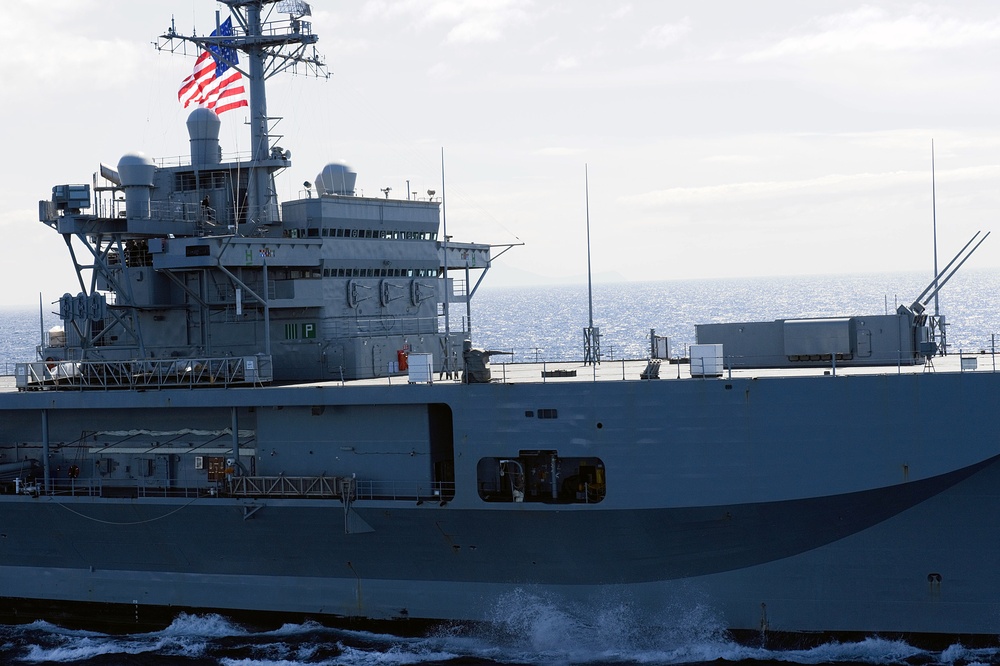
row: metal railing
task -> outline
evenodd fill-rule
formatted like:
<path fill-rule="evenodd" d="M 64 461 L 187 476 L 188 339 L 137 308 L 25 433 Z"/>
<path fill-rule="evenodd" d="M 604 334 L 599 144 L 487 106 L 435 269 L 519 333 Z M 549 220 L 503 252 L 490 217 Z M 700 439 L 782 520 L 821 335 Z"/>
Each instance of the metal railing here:
<path fill-rule="evenodd" d="M 339 500 L 346 503 L 363 500 L 447 501 L 455 496 L 455 482 L 358 480 L 352 477 L 297 477 L 278 475 L 274 476 L 238 476 L 198 486 L 174 486 L 168 481 L 137 480 L 133 483 L 109 482 L 100 478 L 51 480 L 47 494 L 41 479 L 11 482 L 11 491 L 24 495 L 77 496 L 111 498 L 203 498 L 226 497 L 249 498 L 290 498 Z"/>
<path fill-rule="evenodd" d="M 353 497 L 354 478 L 346 477 L 292 477 L 281 475 L 277 476 L 236 476 L 231 479 L 225 492 L 231 496 L 252 497 L 323 497 L 330 498 Z"/>
<path fill-rule="evenodd" d="M 21 390 L 88 389 L 139 389 L 190 388 L 204 386 L 222 387 L 265 384 L 272 380 L 271 356 L 260 355 L 240 357 L 172 359 L 158 360 L 149 359 L 114 361 L 55 361 L 24 363 L 17 364 L 15 370 L 16 387 Z"/>
<path fill-rule="evenodd" d="M 353 477 L 299 477 L 279 475 L 275 476 L 235 476 L 228 480 L 228 487 L 224 486 L 219 493 L 240 497 L 328 498 L 348 501 L 371 500 L 445 501 L 454 497 L 455 482 L 415 481 L 390 481 L 360 480 Z"/>
<path fill-rule="evenodd" d="M 98 478 L 86 479 L 54 480 L 49 483 L 49 492 L 45 492 L 40 478 L 30 482 L 17 482 L 15 493 L 23 495 L 75 496 L 111 498 L 163 498 L 167 497 L 192 499 L 202 497 L 215 497 L 219 494 L 216 488 L 211 486 L 181 487 L 162 483 L 147 485 L 140 480 L 134 484 L 108 483 Z"/>
<path fill-rule="evenodd" d="M 447 482 L 385 481 L 357 480 L 356 499 L 383 500 L 444 501 L 454 498 L 455 490 L 455 482 Z"/>

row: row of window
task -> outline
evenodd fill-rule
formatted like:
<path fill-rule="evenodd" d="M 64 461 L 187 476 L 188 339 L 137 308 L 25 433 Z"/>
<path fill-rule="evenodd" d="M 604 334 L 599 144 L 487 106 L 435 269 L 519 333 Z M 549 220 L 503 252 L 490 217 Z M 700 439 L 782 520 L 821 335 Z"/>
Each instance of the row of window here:
<path fill-rule="evenodd" d="M 322 273 L 318 270 L 304 269 L 290 269 L 278 268 L 269 270 L 269 280 L 305 279 L 325 277 L 354 278 L 418 277 L 437 277 L 437 272 L 432 269 L 391 269 L 337 268 L 323 268 Z"/>
<path fill-rule="evenodd" d="M 323 277 L 345 277 L 352 278 L 375 277 L 437 277 L 437 271 L 432 269 L 384 269 L 340 268 L 336 269 L 332 268 L 325 268 L 323 271 Z"/>
<path fill-rule="evenodd" d="M 352 229 L 340 228 L 309 228 L 307 229 L 287 229 L 283 230 L 283 236 L 291 238 L 323 237 L 400 240 L 437 240 L 437 232 L 401 231 L 395 230 Z"/>
<path fill-rule="evenodd" d="M 193 172 L 179 173 L 175 175 L 175 191 L 192 191 L 198 189 L 221 189 L 226 188 L 228 183 L 225 171 L 203 171 L 197 174 Z"/>

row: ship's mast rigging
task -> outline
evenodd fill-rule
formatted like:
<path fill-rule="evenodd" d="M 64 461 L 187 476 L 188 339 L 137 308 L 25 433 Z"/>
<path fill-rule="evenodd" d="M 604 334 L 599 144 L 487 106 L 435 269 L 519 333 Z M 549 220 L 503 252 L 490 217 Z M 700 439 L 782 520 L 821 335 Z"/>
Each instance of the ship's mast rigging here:
<path fill-rule="evenodd" d="M 277 206 L 272 176 L 273 170 L 284 163 L 283 157 L 273 155 L 272 136 L 270 132 L 270 122 L 277 119 L 268 117 L 265 87 L 265 80 L 287 70 L 298 72 L 301 66 L 306 74 L 329 78 L 329 73 L 322 58 L 314 47 L 319 37 L 312 33 L 311 22 L 302 19 L 312 14 L 309 5 L 301 0 L 217 0 L 229 7 L 234 23 L 232 35 L 183 35 L 178 33 L 172 21 L 171 26 L 155 43 L 156 48 L 162 51 L 187 53 L 187 43 L 197 46 L 199 51 L 212 49 L 215 56 L 244 75 L 248 84 L 252 157 L 249 172 L 246 219 L 249 227 L 243 234 L 250 233 L 260 225 L 277 222 Z M 242 62 L 237 56 L 230 61 L 225 54 L 227 50 L 244 53 L 245 58 Z M 288 15 L 287 19 L 270 19 L 274 11 Z M 216 24 L 221 24 L 217 13 Z"/>
<path fill-rule="evenodd" d="M 276 139 L 270 130 L 278 119 L 267 116 L 265 79 L 288 70 L 328 78 L 329 74 L 314 45 L 318 40 L 309 21 L 302 20 L 312 14 L 309 5 L 301 0 L 217 0 L 229 7 L 233 25 L 231 34 L 222 34 L 220 18 L 217 11 L 214 34 L 185 36 L 179 33 L 173 23 L 153 45 L 160 51 L 189 54 L 188 43 L 196 47 L 194 56 L 206 51 L 246 77 L 252 150 L 248 171 L 245 215 L 240 215 L 243 228 L 237 227 L 239 235 L 250 235 L 261 225 L 280 222 L 272 174 L 288 165 L 288 154 L 271 144 Z M 80 284 L 80 295 L 60 298 L 60 317 L 74 328 L 84 343 L 84 356 L 106 343 L 100 339 L 119 326 L 127 333 L 131 346 L 141 359 L 147 356 L 129 273 L 130 266 L 144 264 L 146 258 L 129 256 L 139 249 L 132 233 L 117 224 L 116 217 L 85 224 L 64 235 Z M 118 192 L 123 185 L 117 171 L 102 166 L 102 175 L 114 185 L 100 188 L 95 180 L 95 191 Z M 161 272 L 205 307 L 204 300 L 168 269 Z M 115 295 L 114 307 L 109 307 L 98 291 L 99 275 Z M 78 258 L 71 241 L 71 235 L 79 239 L 92 258 L 90 263 Z M 92 330 L 94 321 L 103 321 L 103 326 L 96 331 Z M 91 270 L 89 285 L 84 278 L 85 270 Z M 287 16 L 270 18 L 275 13 Z"/>

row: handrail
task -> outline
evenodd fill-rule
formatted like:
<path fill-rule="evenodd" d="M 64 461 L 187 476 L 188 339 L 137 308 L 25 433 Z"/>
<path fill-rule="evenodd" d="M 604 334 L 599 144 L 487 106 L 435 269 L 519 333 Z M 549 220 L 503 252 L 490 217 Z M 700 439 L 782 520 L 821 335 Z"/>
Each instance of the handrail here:
<path fill-rule="evenodd" d="M 208 485 L 192 486 L 175 486 L 168 483 L 111 483 L 99 478 L 59 480 L 52 482 L 50 493 L 45 493 L 39 482 L 18 481 L 16 493 L 21 495 L 82 496 L 110 498 L 161 498 L 165 497 L 204 498 L 331 499 L 349 503 L 361 500 L 447 501 L 455 496 L 455 482 L 357 480 L 353 477 L 309 476 L 278 476 L 234 476 Z"/>
<path fill-rule="evenodd" d="M 198 386 L 222 386 L 260 385 L 272 382 L 271 357 L 266 355 L 240 357 L 85 361 L 45 361 L 17 364 L 15 370 L 16 387 L 21 390 L 110 389 L 137 389 L 192 388 Z"/>

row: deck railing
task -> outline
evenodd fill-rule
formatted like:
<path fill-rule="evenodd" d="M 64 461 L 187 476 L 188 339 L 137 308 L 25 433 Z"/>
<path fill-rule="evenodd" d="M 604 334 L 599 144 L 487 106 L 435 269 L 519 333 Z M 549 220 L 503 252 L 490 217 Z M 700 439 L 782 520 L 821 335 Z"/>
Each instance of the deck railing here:
<path fill-rule="evenodd" d="M 157 389 L 181 387 L 215 386 L 220 387 L 267 384 L 272 380 L 271 356 L 259 355 L 241 357 L 125 360 L 119 361 L 47 361 L 17 364 L 15 370 L 16 387 L 21 390 L 83 389 Z"/>
<path fill-rule="evenodd" d="M 275 476 L 237 476 L 198 486 L 177 486 L 167 482 L 153 482 L 138 479 L 135 483 L 109 482 L 101 478 L 51 480 L 47 494 L 40 478 L 29 481 L 18 480 L 9 482 L 7 491 L 23 495 L 77 496 L 113 498 L 209 498 L 218 497 L 326 499 L 354 502 L 360 500 L 395 500 L 440 502 L 452 499 L 455 493 L 455 482 L 359 480 L 353 477 L 309 476 L 298 477 L 279 475 Z"/>

